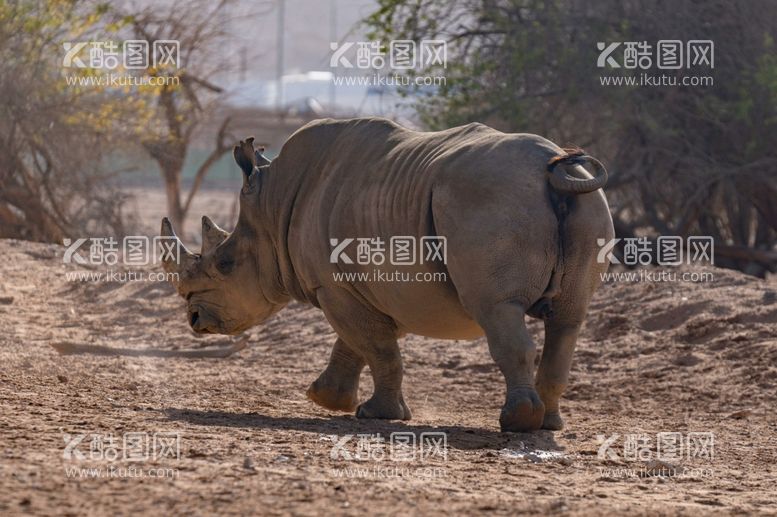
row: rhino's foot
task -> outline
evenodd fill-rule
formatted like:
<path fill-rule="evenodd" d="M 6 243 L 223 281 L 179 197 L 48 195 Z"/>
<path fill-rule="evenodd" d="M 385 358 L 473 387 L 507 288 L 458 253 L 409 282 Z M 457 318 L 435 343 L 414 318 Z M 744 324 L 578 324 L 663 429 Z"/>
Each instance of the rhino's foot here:
<path fill-rule="evenodd" d="M 559 412 L 557 411 L 550 412 L 545 412 L 542 424 L 542 429 L 557 431 L 562 430 L 564 426 L 564 422 Z"/>
<path fill-rule="evenodd" d="M 401 396 L 399 398 L 379 397 L 374 396 L 357 407 L 356 414 L 357 418 L 393 419 L 402 420 L 410 420 L 412 415 L 409 409 Z"/>
<path fill-rule="evenodd" d="M 527 432 L 537 430 L 542 427 L 545 410 L 544 405 L 536 391 L 531 388 L 517 388 L 512 390 L 508 393 L 506 402 L 501 412 L 500 419 L 500 424 L 502 432 Z"/>
<path fill-rule="evenodd" d="M 352 412 L 357 407 L 358 401 L 358 386 L 345 386 L 334 383 L 328 383 L 320 378 L 311 384 L 306 393 L 307 397 L 315 403 L 325 408 L 336 411 Z"/>

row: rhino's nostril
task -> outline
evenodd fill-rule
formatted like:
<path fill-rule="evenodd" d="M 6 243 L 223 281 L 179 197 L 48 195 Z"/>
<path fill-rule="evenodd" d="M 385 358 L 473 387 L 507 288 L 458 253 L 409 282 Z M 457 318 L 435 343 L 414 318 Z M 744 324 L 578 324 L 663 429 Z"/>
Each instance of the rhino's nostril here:
<path fill-rule="evenodd" d="M 189 319 L 190 321 L 190 326 L 194 328 L 197 323 L 199 318 L 199 315 L 197 311 L 190 313 Z"/>

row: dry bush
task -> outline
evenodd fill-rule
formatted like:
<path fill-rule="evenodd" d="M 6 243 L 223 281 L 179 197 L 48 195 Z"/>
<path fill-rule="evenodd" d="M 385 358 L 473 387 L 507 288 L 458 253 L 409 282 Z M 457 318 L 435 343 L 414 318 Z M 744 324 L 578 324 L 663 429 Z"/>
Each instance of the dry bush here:
<path fill-rule="evenodd" d="M 62 42 L 83 37 L 100 15 L 99 11 L 76 2 L 41 1 L 0 3 L 0 182 L 0 236 L 45 241 L 60 241 L 64 238 L 81 236 L 86 232 L 103 232 L 121 236 L 124 230 L 122 208 L 124 197 L 110 185 L 110 164 L 105 163 L 121 133 L 109 115 L 118 104 L 116 99 L 103 90 L 68 86 L 62 76 Z M 67 27 L 78 27 L 81 32 L 73 33 Z"/>

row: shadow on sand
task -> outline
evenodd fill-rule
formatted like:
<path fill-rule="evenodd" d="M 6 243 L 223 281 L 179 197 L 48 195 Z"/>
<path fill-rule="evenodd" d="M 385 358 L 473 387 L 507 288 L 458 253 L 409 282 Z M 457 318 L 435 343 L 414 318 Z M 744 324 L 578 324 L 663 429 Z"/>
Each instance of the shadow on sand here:
<path fill-rule="evenodd" d="M 461 450 L 492 449 L 496 450 L 517 448 L 531 450 L 561 451 L 565 448 L 557 444 L 551 431 L 542 430 L 531 433 L 504 433 L 488 429 L 459 426 L 438 426 L 418 425 L 397 421 L 357 419 L 353 416 L 335 416 L 328 418 L 304 417 L 275 417 L 253 412 L 247 413 L 234 413 L 222 411 L 206 411 L 170 408 L 160 410 L 168 419 L 200 426 L 247 428 L 272 430 L 277 429 L 338 436 L 364 434 L 380 434 L 385 437 L 398 432 L 415 434 L 418 441 L 422 433 L 445 432 L 447 436 L 447 447 Z"/>

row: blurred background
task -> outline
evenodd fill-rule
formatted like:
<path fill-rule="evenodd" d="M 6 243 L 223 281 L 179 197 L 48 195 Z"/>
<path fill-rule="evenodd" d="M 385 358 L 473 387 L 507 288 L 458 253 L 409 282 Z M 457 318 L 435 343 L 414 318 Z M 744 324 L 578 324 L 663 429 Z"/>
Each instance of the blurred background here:
<path fill-rule="evenodd" d="M 381 115 L 418 130 L 437 130 L 478 120 L 503 131 L 538 133 L 562 145 L 580 146 L 606 164 L 611 176 L 607 191 L 618 237 L 643 237 L 705 235 L 715 238 L 715 264 L 762 277 L 777 271 L 777 5 L 768 1 L 474 0 L 309 0 L 102 2 L 86 0 L 0 0 L 0 237 L 55 242 L 84 236 L 154 234 L 161 215 L 169 215 L 190 243 L 199 240 L 199 217 L 205 212 L 229 230 L 236 219 L 240 173 L 230 154 L 235 141 L 253 134 L 271 159 L 288 136 L 310 119 Z M 346 44 L 376 42 L 378 55 L 394 40 L 445 41 L 445 60 L 398 71 L 387 66 L 348 67 L 332 58 Z M 660 70 L 655 62 L 626 66 L 625 42 L 644 42 L 653 47 L 661 40 L 713 42 L 708 64 Z M 180 52 L 174 63 L 151 62 L 138 70 L 125 67 L 120 54 L 118 66 L 92 66 L 92 47 L 107 51 L 128 41 L 177 40 Z M 430 85 L 396 80 L 397 74 L 410 79 L 423 76 L 445 78 Z M 635 84 L 608 82 L 607 77 L 636 78 Z M 645 74 L 671 84 L 643 84 Z M 614 66 L 603 52 L 615 42 Z M 123 81 L 100 83 L 106 74 L 120 75 Z M 366 77 L 347 84 L 341 77 Z M 81 54 L 70 52 L 85 41 Z M 704 79 L 685 85 L 683 78 Z"/>

